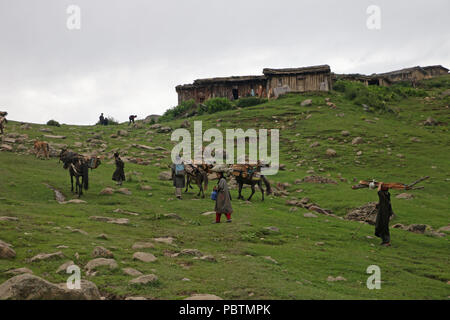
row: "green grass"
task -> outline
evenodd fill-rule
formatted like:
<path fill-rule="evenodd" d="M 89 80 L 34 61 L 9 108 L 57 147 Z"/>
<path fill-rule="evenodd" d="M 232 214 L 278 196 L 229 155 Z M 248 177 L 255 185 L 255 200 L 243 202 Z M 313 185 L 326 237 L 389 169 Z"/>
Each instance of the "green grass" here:
<path fill-rule="evenodd" d="M 115 149 L 151 161 L 149 166 L 126 163 L 125 172 L 139 172 L 123 186 L 132 190 L 132 195 L 99 195 L 104 187 L 115 187 L 111 177 L 115 167 L 111 159 L 105 159 L 99 168 L 90 172 L 90 188 L 82 198 L 87 204 L 58 204 L 44 182 L 62 191 L 71 200 L 69 176 L 56 159 L 40 160 L 27 153 L 0 152 L 0 216 L 18 216 L 19 221 L 0 222 L 0 239 L 14 245 L 18 257 L 12 260 L 0 260 L 0 283 L 11 277 L 3 272 L 11 268 L 28 267 L 37 275 L 53 282 L 65 282 L 67 276 L 54 273 L 65 260 L 28 263 L 28 259 L 41 252 L 56 252 L 59 245 L 67 245 L 69 249 L 61 249 L 68 258 L 82 267 L 90 260 L 93 248 L 100 244 L 112 251 L 120 267 L 115 270 L 102 270 L 94 277 L 82 276 L 96 283 L 104 295 L 120 297 L 139 295 L 155 299 L 181 299 L 195 293 L 211 293 L 227 299 L 448 299 L 450 274 L 448 237 L 439 238 L 395 229 L 391 230 L 392 248 L 381 248 L 378 238 L 366 238 L 373 235 L 373 226 L 363 225 L 356 236 L 351 238 L 359 223 L 320 215 L 316 219 L 303 217 L 306 209 L 290 212 L 285 200 L 305 197 L 343 217 L 349 209 L 378 199 L 375 191 L 350 189 L 354 179 L 374 179 L 391 182 L 409 182 L 428 174 L 431 178 L 422 183 L 426 189 L 411 192 L 416 197 L 412 200 L 394 199 L 400 191 L 391 191 L 396 219 L 390 223 L 425 223 L 436 229 L 449 224 L 449 165 L 450 151 L 448 98 L 440 96 L 448 87 L 449 76 L 421 83 L 420 90 L 425 91 L 431 99 L 416 94 L 406 94 L 387 103 L 395 112 L 366 112 L 343 92 L 334 91 L 327 94 L 290 95 L 255 106 L 198 116 L 189 120 L 203 120 L 203 129 L 216 127 L 224 132 L 225 128 L 280 128 L 281 162 L 288 168 L 269 179 L 275 182 L 290 182 L 288 198 L 269 196 L 262 203 L 258 191 L 250 203 L 233 200 L 233 224 L 212 224 L 213 217 L 200 214 L 214 209 L 212 200 L 196 198 L 197 189 L 188 192 L 182 201 L 175 201 L 171 182 L 158 180 L 158 175 L 170 161 L 170 153 L 162 151 L 143 151 L 130 144 L 143 144 L 171 149 L 170 134 L 149 133 L 149 127 L 132 128 L 124 124 L 116 126 L 72 126 L 50 127 L 34 124 L 30 130 L 21 130 L 19 122 L 9 121 L 5 131 L 28 134 L 26 146 L 31 149 L 31 139 L 43 137 L 40 128 L 47 127 L 56 135 L 65 135 L 68 139 L 50 142 L 67 144 L 71 149 L 82 152 L 96 150 L 86 140 L 100 134 L 107 145 L 105 155 L 110 156 Z M 153 253 L 159 259 L 153 263 L 132 261 L 132 243 L 169 235 L 176 239 L 174 246 L 155 243 L 155 248 L 140 250 Z M 132 277 L 124 275 L 121 268 L 136 268 L 145 274 L 155 273 L 160 281 L 150 286 L 132 286 L 128 284 Z M 294 180 L 303 178 L 310 169 L 339 181 L 338 185 L 294 184 Z M 190 257 L 167 257 L 164 252 L 177 252 L 186 248 L 195 248 L 216 258 L 216 262 L 195 260 Z M 370 264 L 381 267 L 382 290 L 368 290 L 366 269 Z M 95 215 L 130 219 L 130 225 L 116 225 L 89 220 Z M 445 124 L 426 128 L 419 124 L 430 116 Z M 129 137 L 109 138 L 120 129 L 129 130 Z M 141 214 L 134 217 L 112 211 L 118 208 Z M 327 148 L 336 149 L 338 156 L 330 159 L 324 154 Z M 328 282 L 329 275 L 346 277 L 346 281 Z M 269 233 L 263 228 L 273 225 L 280 229 L 280 233 Z M 177 129 L 184 119 L 163 123 Z M 67 226 L 87 231 L 89 236 L 71 232 Z M 324 101 L 329 97 L 339 108 L 331 110 Z M 361 136 L 365 144 L 351 145 L 351 139 Z M 165 213 L 176 213 L 182 220 L 164 218 Z M 312 106 L 301 107 L 300 102 L 309 98 L 313 100 Z M 141 191 L 140 185 L 152 185 L 152 191 Z M 99 240 L 96 235 L 107 233 L 109 240 Z M 341 130 L 350 130 L 350 137 L 342 137 Z M 314 141 L 320 142 L 319 148 L 308 147 Z M 82 148 L 73 147 L 78 140 L 84 143 Z M 410 137 L 418 137 L 422 142 L 410 142 Z M 237 190 L 232 190 L 233 199 L 237 199 Z M 348 181 L 340 183 L 339 174 Z M 244 189 L 244 196 L 249 196 L 249 189 Z M 267 260 L 266 256 L 272 257 L 277 263 Z M 218 128 L 216 119 L 222 119 Z"/>

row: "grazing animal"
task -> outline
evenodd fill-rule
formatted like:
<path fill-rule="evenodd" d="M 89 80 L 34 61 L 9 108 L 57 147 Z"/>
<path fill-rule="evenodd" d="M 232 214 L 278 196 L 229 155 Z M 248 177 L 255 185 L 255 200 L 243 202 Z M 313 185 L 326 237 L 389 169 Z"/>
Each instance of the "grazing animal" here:
<path fill-rule="evenodd" d="M 232 166 L 232 173 L 235 178 L 237 183 L 239 187 L 238 192 L 239 192 L 238 199 L 245 200 L 241 193 L 244 184 L 250 185 L 252 192 L 250 196 L 246 201 L 250 201 L 255 192 L 255 185 L 257 185 L 261 191 L 262 195 L 262 201 L 264 201 L 264 190 L 262 186 L 263 181 L 266 187 L 266 192 L 269 196 L 272 192 L 269 182 L 265 176 L 260 174 L 260 170 L 261 166 L 259 164 L 255 167 L 244 165 L 237 164 Z M 253 171 L 249 171 L 251 167 Z"/>
<path fill-rule="evenodd" d="M 6 112 L 0 112 L 0 133 L 2 134 L 4 133 L 4 129 L 5 125 L 7 122 L 7 121 L 6 117 L 8 113 Z"/>
<path fill-rule="evenodd" d="M 36 158 L 38 157 L 41 152 L 42 151 L 46 159 L 49 159 L 49 145 L 47 142 L 43 141 L 35 140 L 34 143 L 34 149 L 36 153 Z"/>
<path fill-rule="evenodd" d="M 202 195 L 202 198 L 206 198 L 205 197 L 204 191 L 206 191 L 208 187 L 208 173 L 211 166 L 204 164 L 201 165 L 185 164 L 185 170 L 187 174 L 186 177 L 186 187 L 185 192 L 187 192 L 189 188 L 193 188 L 190 183 L 193 181 L 196 183 L 199 188 L 198 196 Z"/>
<path fill-rule="evenodd" d="M 89 183 L 89 168 L 95 169 L 101 164 L 101 160 L 97 156 L 88 157 L 72 152 L 71 152 L 66 149 L 62 149 L 59 158 L 64 163 L 63 168 L 65 169 L 69 169 L 69 172 L 71 180 L 71 191 L 74 192 L 73 183 L 73 178 L 74 176 L 76 181 L 75 190 L 75 194 L 77 192 L 79 199 L 83 193 L 83 188 L 88 191 Z"/>

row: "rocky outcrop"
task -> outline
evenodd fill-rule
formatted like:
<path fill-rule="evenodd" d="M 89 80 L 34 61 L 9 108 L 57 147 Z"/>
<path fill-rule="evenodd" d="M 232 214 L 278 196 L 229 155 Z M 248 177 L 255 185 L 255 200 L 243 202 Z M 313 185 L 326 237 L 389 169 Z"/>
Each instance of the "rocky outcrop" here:
<path fill-rule="evenodd" d="M 80 289 L 68 289 L 66 283 L 58 284 L 54 284 L 37 276 L 29 274 L 22 274 L 12 278 L 0 285 L 0 300 L 100 300 L 100 294 L 98 289 L 94 283 L 85 280 L 81 280 Z"/>

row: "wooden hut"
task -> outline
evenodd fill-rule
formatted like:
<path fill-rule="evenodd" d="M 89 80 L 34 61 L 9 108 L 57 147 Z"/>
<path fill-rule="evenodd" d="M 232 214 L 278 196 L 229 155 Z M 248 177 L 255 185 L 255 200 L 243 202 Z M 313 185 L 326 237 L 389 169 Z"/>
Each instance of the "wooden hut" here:
<path fill-rule="evenodd" d="M 175 87 L 178 94 L 178 103 L 192 99 L 197 103 L 202 103 L 210 98 L 219 97 L 224 97 L 232 100 L 236 100 L 242 97 L 255 96 L 262 97 L 266 96 L 266 76 L 233 76 L 231 77 L 226 77 L 202 79 L 195 80 L 193 84 L 179 86 Z"/>
<path fill-rule="evenodd" d="M 278 88 L 286 88 L 287 92 L 296 92 L 319 91 L 329 91 L 332 86 L 330 67 L 327 65 L 318 65 L 320 66 L 315 66 L 299 68 L 275 69 L 269 69 L 267 68 L 263 70 L 263 74 L 267 77 L 267 91 L 272 93 L 276 92 Z"/>
<path fill-rule="evenodd" d="M 377 74 L 375 75 L 380 76 L 382 76 L 388 78 L 391 82 L 410 81 L 416 81 L 424 79 L 427 77 L 427 73 L 422 67 L 418 66 L 415 67 L 403 69 L 385 73 Z"/>
<path fill-rule="evenodd" d="M 450 70 L 446 68 L 441 65 L 434 65 L 432 66 L 427 66 L 423 67 L 423 68 L 427 74 L 427 78 L 431 78 L 443 75 L 447 75 L 449 71 Z"/>
<path fill-rule="evenodd" d="M 367 86 L 372 85 L 384 86 L 388 86 L 391 84 L 391 80 L 388 77 L 375 74 L 371 75 L 355 74 L 334 74 L 333 72 L 332 77 L 333 83 L 334 83 L 339 80 L 343 80 L 354 81 L 360 82 Z"/>

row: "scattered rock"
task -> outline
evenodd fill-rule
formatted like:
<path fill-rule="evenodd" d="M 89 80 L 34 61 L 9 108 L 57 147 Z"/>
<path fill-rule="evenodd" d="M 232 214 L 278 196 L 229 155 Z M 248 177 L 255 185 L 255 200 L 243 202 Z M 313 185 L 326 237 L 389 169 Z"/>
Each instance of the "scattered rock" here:
<path fill-rule="evenodd" d="M 100 234 L 96 237 L 99 239 L 108 240 L 108 236 L 105 234 Z"/>
<path fill-rule="evenodd" d="M 58 268 L 56 271 L 57 274 L 62 273 L 66 273 L 67 268 L 72 265 L 74 265 L 76 264 L 72 261 L 68 261 L 66 262 L 60 266 Z"/>
<path fill-rule="evenodd" d="M 341 135 L 345 137 L 348 136 L 350 136 L 350 132 L 345 130 L 341 132 Z"/>
<path fill-rule="evenodd" d="M 66 139 L 66 136 L 52 135 L 44 135 L 43 134 L 44 138 L 53 139 Z"/>
<path fill-rule="evenodd" d="M 105 222 L 113 224 L 124 225 L 130 224 L 129 223 L 129 219 L 123 218 L 116 218 L 118 219 L 108 217 L 98 216 L 92 216 L 88 218 L 91 220 Z"/>
<path fill-rule="evenodd" d="M 100 267 L 104 267 L 105 266 L 109 267 L 109 269 L 116 269 L 118 266 L 117 262 L 113 259 L 100 258 L 96 258 L 96 259 L 91 260 L 86 264 L 85 269 L 87 270 L 88 274 L 91 274 L 92 272 L 93 271 Z"/>
<path fill-rule="evenodd" d="M 16 269 L 12 269 L 5 272 L 6 274 L 11 275 L 18 275 L 27 273 L 28 274 L 33 274 L 33 271 L 27 268 L 18 268 Z"/>
<path fill-rule="evenodd" d="M 369 202 L 357 208 L 351 209 L 350 209 L 345 217 L 344 217 L 346 220 L 361 221 L 368 223 L 371 225 L 375 225 L 376 218 L 378 211 L 377 206 L 377 202 Z M 395 216 L 395 215 L 396 214 L 392 215 L 390 219 L 392 220 Z"/>
<path fill-rule="evenodd" d="M 132 247 L 133 250 L 141 249 L 154 248 L 154 247 L 153 243 L 147 242 L 137 242 L 133 244 Z"/>
<path fill-rule="evenodd" d="M 116 191 L 116 192 L 126 195 L 131 195 L 132 193 L 129 189 L 125 188 L 121 188 Z"/>
<path fill-rule="evenodd" d="M 412 224 L 408 226 L 406 230 L 411 232 L 423 234 L 425 231 L 427 227 L 425 224 Z"/>
<path fill-rule="evenodd" d="M 150 275 L 144 275 L 129 281 L 130 284 L 146 285 L 144 284 L 154 283 L 158 281 L 158 277 L 157 276 L 153 274 L 148 274 Z"/>
<path fill-rule="evenodd" d="M 424 126 L 434 126 L 438 125 L 438 123 L 434 118 L 430 117 L 428 117 L 423 123 Z"/>
<path fill-rule="evenodd" d="M 311 183 L 330 184 L 336 184 L 338 183 L 334 180 L 329 178 L 316 175 L 310 175 L 312 176 L 307 176 L 299 181 L 302 183 L 306 182 L 307 183 Z"/>
<path fill-rule="evenodd" d="M 142 252 L 137 252 L 133 254 L 133 258 L 134 260 L 138 260 L 144 262 L 153 262 L 157 260 L 157 259 L 153 254 Z"/>
<path fill-rule="evenodd" d="M 356 145 L 361 144 L 363 143 L 363 139 L 361 137 L 357 137 L 352 140 L 352 145 Z"/>
<path fill-rule="evenodd" d="M 30 262 L 34 262 L 50 260 L 55 259 L 59 259 L 64 258 L 64 254 L 60 251 L 53 253 L 46 254 L 48 253 L 41 253 L 35 256 L 30 259 Z"/>
<path fill-rule="evenodd" d="M 155 242 L 169 244 L 173 244 L 173 242 L 175 239 L 171 237 L 158 237 L 160 238 L 155 238 L 153 239 Z"/>
<path fill-rule="evenodd" d="M 308 106 L 312 104 L 312 100 L 311 99 L 308 99 L 304 100 L 301 104 L 301 106 Z"/>
<path fill-rule="evenodd" d="M 346 279 L 344 277 L 340 276 L 335 277 L 331 276 L 328 276 L 327 281 L 331 282 L 342 281 L 346 281 Z"/>
<path fill-rule="evenodd" d="M 113 189 L 109 187 L 105 188 L 99 193 L 102 195 L 110 195 L 114 194 L 114 189 Z"/>
<path fill-rule="evenodd" d="M 318 216 L 310 212 L 306 213 L 303 215 L 303 216 L 307 218 L 317 218 Z"/>
<path fill-rule="evenodd" d="M 129 135 L 128 131 L 124 130 L 118 130 L 117 134 L 118 136 L 127 137 Z"/>
<path fill-rule="evenodd" d="M 92 255 L 94 257 L 112 258 L 114 257 L 113 253 L 109 250 L 101 246 L 98 246 L 94 248 Z"/>
<path fill-rule="evenodd" d="M 136 277 L 143 275 L 143 273 L 135 269 L 131 268 L 123 268 L 122 270 L 125 274 Z"/>
<path fill-rule="evenodd" d="M 15 217 L 3 216 L 1 216 L 0 219 L 0 221 L 18 221 L 19 219 Z"/>
<path fill-rule="evenodd" d="M 407 200 L 415 198 L 414 197 L 414 195 L 412 194 L 406 193 L 402 193 L 396 196 L 397 199 L 407 199 Z"/>
<path fill-rule="evenodd" d="M 194 294 L 189 297 L 184 299 L 185 300 L 223 300 L 223 299 L 215 295 L 209 294 Z"/>
<path fill-rule="evenodd" d="M 172 180 L 171 171 L 165 171 L 161 172 L 158 176 L 158 179 L 161 180 L 165 181 Z"/>
<path fill-rule="evenodd" d="M 275 259 L 270 256 L 264 256 L 263 258 L 276 264 L 278 264 L 278 263 Z"/>
<path fill-rule="evenodd" d="M 144 297 L 137 296 L 139 297 L 126 297 L 125 300 L 129 300 L 133 301 L 133 300 L 137 301 L 144 300 L 148 300 Z"/>
<path fill-rule="evenodd" d="M 272 226 L 268 227 L 263 228 L 271 232 L 278 233 L 280 232 L 279 228 Z"/>
<path fill-rule="evenodd" d="M 326 155 L 329 157 L 335 157 L 337 156 L 337 152 L 333 149 L 327 149 L 326 151 Z"/>
<path fill-rule="evenodd" d="M 81 289 L 68 289 L 66 283 L 58 284 L 51 283 L 39 277 L 29 274 L 22 274 L 12 278 L 0 285 L 0 300 L 100 300 L 100 294 L 98 289 L 94 283 L 85 280 L 81 280 Z"/>

